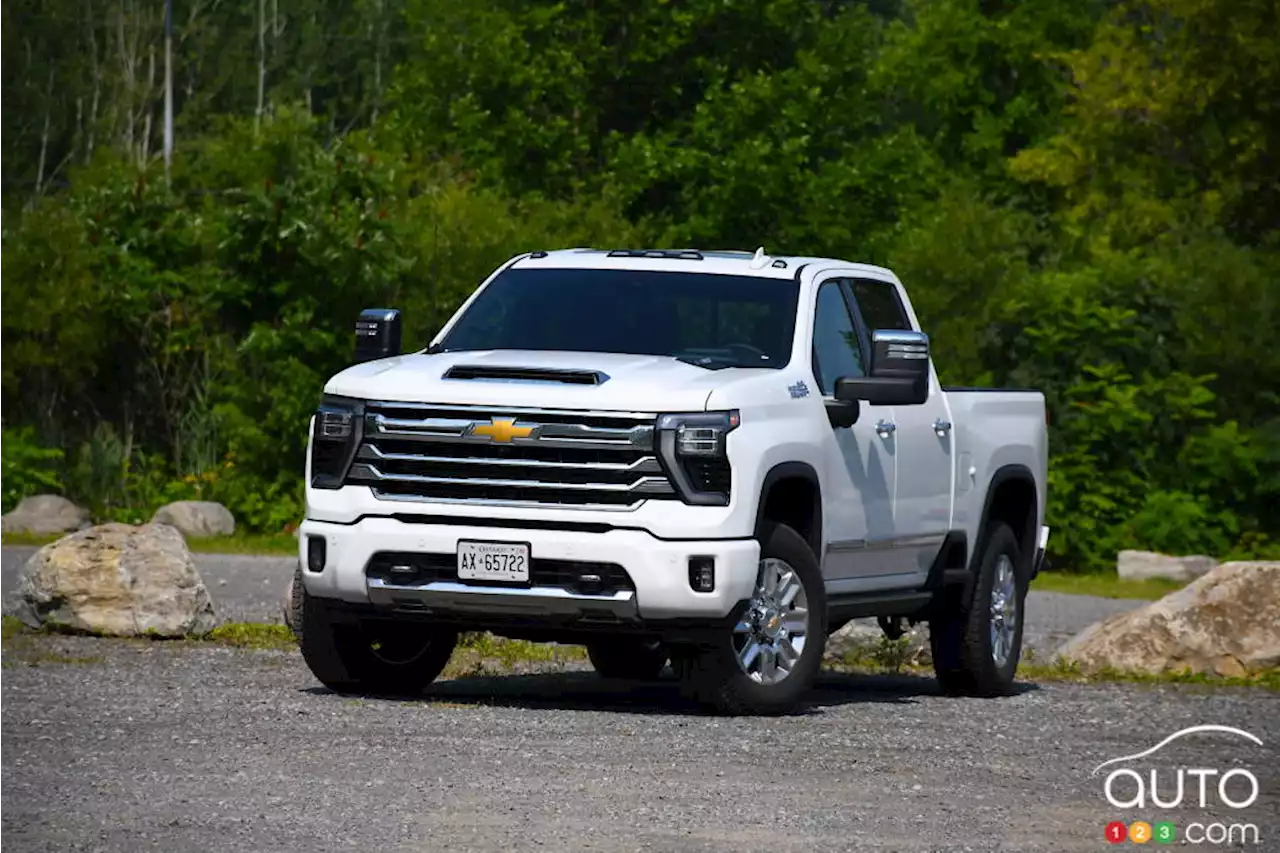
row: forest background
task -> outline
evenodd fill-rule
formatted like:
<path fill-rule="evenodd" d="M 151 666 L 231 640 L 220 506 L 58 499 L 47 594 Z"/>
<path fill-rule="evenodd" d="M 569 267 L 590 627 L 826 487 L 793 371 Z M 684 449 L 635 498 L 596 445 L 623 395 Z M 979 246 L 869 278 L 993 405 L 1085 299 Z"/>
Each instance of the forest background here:
<path fill-rule="evenodd" d="M 171 166 L 163 156 L 166 48 L 163 0 L 6 0 L 3 9 L 2 505 L 6 511 L 28 493 L 63 492 L 102 519 L 143 520 L 161 503 L 186 497 L 223 501 L 248 531 L 282 532 L 301 519 L 305 425 L 327 377 L 350 361 L 354 317 L 363 306 L 393 304 L 405 313 L 407 346 L 420 347 L 493 267 L 517 252 L 581 245 L 732 248 L 847 258 L 892 266 L 909 286 L 945 382 L 1041 387 L 1051 416 L 1050 508 L 1055 566 L 1079 572 L 1109 568 L 1122 547 L 1228 556 L 1280 556 L 1280 28 L 1275 0 L 559 0 L 173 0 L 170 51 L 174 124 Z"/>

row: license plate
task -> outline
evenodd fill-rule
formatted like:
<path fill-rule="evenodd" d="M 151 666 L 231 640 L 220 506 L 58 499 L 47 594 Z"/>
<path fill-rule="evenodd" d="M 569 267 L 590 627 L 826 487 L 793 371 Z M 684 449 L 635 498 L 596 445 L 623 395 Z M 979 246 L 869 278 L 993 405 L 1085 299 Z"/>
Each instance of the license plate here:
<path fill-rule="evenodd" d="M 459 541 L 457 551 L 457 575 L 460 580 L 479 580 L 513 582 L 529 582 L 529 545 L 521 543 L 502 543 Z"/>

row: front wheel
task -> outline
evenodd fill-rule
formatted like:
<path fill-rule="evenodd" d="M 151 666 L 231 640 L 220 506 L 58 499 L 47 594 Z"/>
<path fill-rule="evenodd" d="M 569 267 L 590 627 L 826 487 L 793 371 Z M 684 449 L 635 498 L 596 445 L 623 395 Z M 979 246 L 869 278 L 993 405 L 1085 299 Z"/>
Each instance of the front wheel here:
<path fill-rule="evenodd" d="M 988 697 L 1004 695 L 1011 691 L 1021 652 L 1027 577 L 1016 535 L 1005 523 L 995 521 L 988 532 L 968 602 L 954 596 L 930 622 L 930 645 L 936 674 L 943 689 L 948 693 Z"/>
<path fill-rule="evenodd" d="M 390 620 L 366 620 L 354 624 L 333 620 L 324 601 L 310 596 L 304 589 L 301 594 L 297 633 L 303 658 L 316 678 L 335 692 L 412 696 L 418 694 L 443 671 L 457 643 L 457 632 L 433 628 L 424 623 Z"/>
<path fill-rule="evenodd" d="M 760 535 L 761 552 L 756 587 L 744 613 L 723 638 L 707 647 L 680 650 L 672 659 L 691 697 L 721 712 L 733 714 L 778 714 L 792 710 L 812 684 L 819 670 L 826 637 L 826 611 L 825 590 L 817 561 L 807 542 L 789 525 L 773 524 Z"/>

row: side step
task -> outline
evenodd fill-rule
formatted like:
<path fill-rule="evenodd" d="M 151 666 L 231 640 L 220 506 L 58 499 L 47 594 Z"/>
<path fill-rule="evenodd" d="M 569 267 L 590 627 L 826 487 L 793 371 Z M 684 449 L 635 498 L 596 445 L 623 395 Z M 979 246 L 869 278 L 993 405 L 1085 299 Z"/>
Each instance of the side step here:
<path fill-rule="evenodd" d="M 833 623 L 840 620 L 878 616 L 907 616 L 920 612 L 930 604 L 934 596 L 932 592 L 915 590 L 838 596 L 828 599 L 828 620 Z"/>

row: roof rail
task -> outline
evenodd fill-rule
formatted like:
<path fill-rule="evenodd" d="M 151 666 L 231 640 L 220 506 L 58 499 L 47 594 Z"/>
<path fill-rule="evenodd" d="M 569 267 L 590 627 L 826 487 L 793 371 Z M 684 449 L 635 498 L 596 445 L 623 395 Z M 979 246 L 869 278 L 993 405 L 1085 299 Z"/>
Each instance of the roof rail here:
<path fill-rule="evenodd" d="M 636 249 L 616 249 L 608 252 L 607 257 L 659 258 L 666 259 L 697 260 L 703 260 L 705 256 L 700 252 L 692 249 L 678 250 Z"/>

